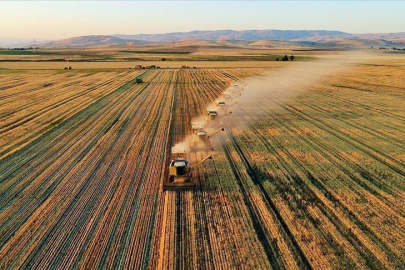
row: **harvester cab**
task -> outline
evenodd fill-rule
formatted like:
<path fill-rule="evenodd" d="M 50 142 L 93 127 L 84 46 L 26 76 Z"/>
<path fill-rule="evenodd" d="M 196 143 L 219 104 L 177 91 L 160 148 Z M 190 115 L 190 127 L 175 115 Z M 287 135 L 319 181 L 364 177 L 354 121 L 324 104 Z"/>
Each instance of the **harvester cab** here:
<path fill-rule="evenodd" d="M 175 181 L 186 182 L 190 182 L 191 180 L 189 173 L 190 175 L 190 168 L 187 160 L 183 158 L 176 158 L 172 160 L 171 159 L 169 170 L 169 182 L 173 183 Z"/>
<path fill-rule="evenodd" d="M 207 112 L 206 121 L 208 122 L 216 119 L 218 115 L 217 111 L 209 110 Z"/>

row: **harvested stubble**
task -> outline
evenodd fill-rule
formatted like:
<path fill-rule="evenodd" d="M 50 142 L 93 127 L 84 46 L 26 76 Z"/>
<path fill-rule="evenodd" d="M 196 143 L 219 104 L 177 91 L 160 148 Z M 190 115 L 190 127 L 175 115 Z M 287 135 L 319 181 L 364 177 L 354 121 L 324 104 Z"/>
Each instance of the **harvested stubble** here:
<path fill-rule="evenodd" d="M 325 269 L 329 268 L 366 269 L 398 268 L 405 264 L 405 199 L 404 187 L 405 167 L 399 158 L 404 155 L 405 107 L 404 88 L 398 82 L 401 71 L 392 67 L 390 80 L 383 78 L 377 66 L 356 66 L 350 73 L 332 76 L 305 88 L 300 95 L 291 96 L 286 92 L 263 92 L 252 102 L 242 96 L 235 113 L 222 121 L 227 131 L 219 134 L 213 142 L 215 147 L 214 160 L 204 163 L 198 170 L 199 189 L 195 191 L 161 191 L 171 145 L 182 141 L 190 132 L 192 118 L 203 115 L 207 107 L 231 84 L 243 76 L 260 74 L 261 69 L 192 70 L 73 72 L 66 73 L 47 71 L 42 75 L 34 72 L 21 72 L 0 76 L 1 87 L 0 194 L 0 268 L 95 268 L 99 267 L 137 269 L 146 267 L 164 269 Z M 195 153 L 190 156 L 193 163 L 209 153 Z M 135 84 L 134 79 L 141 74 L 145 83 Z M 291 84 L 299 83 L 302 78 L 297 74 Z"/>

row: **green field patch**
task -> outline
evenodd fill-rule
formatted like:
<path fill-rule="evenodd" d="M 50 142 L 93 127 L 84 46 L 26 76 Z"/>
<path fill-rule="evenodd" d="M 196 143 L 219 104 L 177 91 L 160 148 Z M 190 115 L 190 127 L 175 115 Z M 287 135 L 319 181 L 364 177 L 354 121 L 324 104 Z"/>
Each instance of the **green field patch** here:
<path fill-rule="evenodd" d="M 44 51 L 32 50 L 0 50 L 0 55 L 54 55 L 59 53 L 57 53 Z"/>

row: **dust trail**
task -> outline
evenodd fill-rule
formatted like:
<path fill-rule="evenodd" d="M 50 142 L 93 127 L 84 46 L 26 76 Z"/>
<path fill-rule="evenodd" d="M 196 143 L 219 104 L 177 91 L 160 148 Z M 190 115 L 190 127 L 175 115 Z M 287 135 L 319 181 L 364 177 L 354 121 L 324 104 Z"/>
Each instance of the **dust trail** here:
<path fill-rule="evenodd" d="M 172 147 L 172 153 L 189 153 L 190 151 L 189 142 L 189 138 L 185 138 L 187 139 L 183 141 L 179 143 L 178 143 Z"/>
<path fill-rule="evenodd" d="M 246 79 L 245 81 L 247 85 L 241 93 L 241 95 L 234 98 L 238 103 L 230 108 L 232 114 L 220 120 L 230 129 L 248 129 L 251 122 L 260 121 L 267 117 L 271 117 L 272 113 L 276 110 L 280 109 L 274 100 L 281 104 L 288 103 L 290 99 L 305 95 L 308 89 L 330 76 L 335 75 L 341 72 L 346 72 L 359 63 L 366 63 L 368 55 L 356 50 L 356 52 L 342 54 L 337 58 L 323 59 L 310 62 L 289 62 L 286 66 L 278 70 L 269 72 L 262 75 Z M 232 96 L 234 92 L 227 88 L 226 93 Z M 215 139 L 215 145 L 219 146 L 219 141 Z M 243 87 L 243 83 L 239 83 L 240 87 Z M 279 63 L 283 65 L 286 63 Z"/>
<path fill-rule="evenodd" d="M 227 122 L 228 126 L 232 127 L 247 128 L 246 121 L 242 121 L 241 117 L 257 120 L 270 116 L 274 110 L 279 109 L 278 105 L 271 100 L 275 99 L 280 103 L 286 103 L 289 99 L 297 97 L 306 93 L 307 89 L 325 79 L 329 76 L 346 71 L 362 61 L 364 61 L 364 55 L 360 52 L 355 52 L 355 54 L 343 54 L 339 59 L 324 59 L 312 62 L 288 63 L 289 66 L 263 75 L 250 78 L 246 80 L 247 85 L 242 93 L 240 97 L 236 98 L 238 104 L 232 107 L 232 114 L 223 120 Z"/>
<path fill-rule="evenodd" d="M 229 97 L 221 96 L 212 103 L 207 106 L 207 110 L 216 110 L 220 116 L 232 110 L 232 114 L 221 119 L 210 122 L 206 122 L 206 117 L 205 115 L 192 119 L 192 124 L 199 126 L 210 134 L 222 126 L 226 126 L 230 129 L 237 129 L 241 130 L 249 128 L 249 123 L 261 120 L 266 117 L 271 117 L 272 112 L 280 107 L 272 100 L 277 100 L 278 103 L 287 103 L 289 99 L 297 97 L 305 93 L 307 89 L 323 80 L 327 77 L 349 69 L 362 61 L 367 61 L 367 57 L 359 51 L 349 54 L 343 54 L 338 58 L 323 59 L 309 62 L 299 62 L 279 63 L 286 66 L 261 75 L 249 78 L 242 83 L 235 82 L 222 93 Z M 185 140 L 175 145 L 176 150 L 189 152 L 192 136 L 187 136 Z M 212 142 L 215 148 L 220 145 L 219 136 L 213 138 Z M 226 106 L 217 106 L 219 101 L 225 101 Z"/>

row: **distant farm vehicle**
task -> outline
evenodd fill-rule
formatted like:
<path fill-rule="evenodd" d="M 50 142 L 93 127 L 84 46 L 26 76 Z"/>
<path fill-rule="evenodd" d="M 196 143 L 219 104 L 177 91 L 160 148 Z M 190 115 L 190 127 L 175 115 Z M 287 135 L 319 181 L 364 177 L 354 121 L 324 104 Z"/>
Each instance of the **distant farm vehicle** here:
<path fill-rule="evenodd" d="M 64 67 L 64 70 L 71 70 L 73 68 L 70 66 L 66 66 L 68 67 Z"/>

